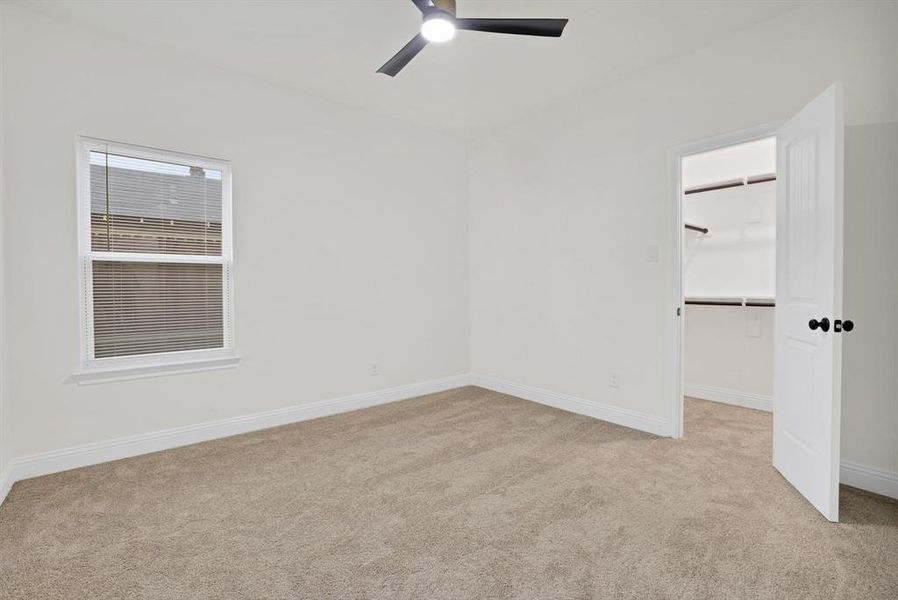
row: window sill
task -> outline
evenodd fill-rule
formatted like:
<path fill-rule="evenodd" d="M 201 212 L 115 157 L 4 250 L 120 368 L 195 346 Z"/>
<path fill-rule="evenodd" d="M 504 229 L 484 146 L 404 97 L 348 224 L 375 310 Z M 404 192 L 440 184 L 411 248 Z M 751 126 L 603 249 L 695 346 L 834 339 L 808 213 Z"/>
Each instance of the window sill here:
<path fill-rule="evenodd" d="M 195 358 L 151 364 L 104 366 L 88 367 L 80 369 L 72 374 L 72 380 L 79 385 L 86 385 L 116 381 L 147 378 L 178 374 L 234 368 L 238 366 L 240 358 L 237 354 L 229 354 L 210 357 Z"/>

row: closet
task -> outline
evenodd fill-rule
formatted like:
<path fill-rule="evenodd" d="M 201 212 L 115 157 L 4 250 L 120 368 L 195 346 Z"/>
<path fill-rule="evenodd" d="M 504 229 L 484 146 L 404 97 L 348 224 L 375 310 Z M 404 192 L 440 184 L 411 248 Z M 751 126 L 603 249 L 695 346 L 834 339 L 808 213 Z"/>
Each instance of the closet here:
<path fill-rule="evenodd" d="M 775 283 L 776 218 L 776 177 L 775 138 L 770 138 L 686 157 L 683 161 L 683 215 L 685 223 L 683 261 L 685 314 L 684 333 L 684 386 L 686 396 L 772 411 Z"/>

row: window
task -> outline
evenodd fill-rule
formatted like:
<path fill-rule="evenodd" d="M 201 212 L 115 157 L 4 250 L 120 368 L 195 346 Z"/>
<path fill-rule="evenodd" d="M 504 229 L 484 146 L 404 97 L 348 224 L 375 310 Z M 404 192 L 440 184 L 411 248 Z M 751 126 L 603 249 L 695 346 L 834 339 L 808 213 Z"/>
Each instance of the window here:
<path fill-rule="evenodd" d="M 82 368 L 74 377 L 80 383 L 169 372 L 224 367 L 236 364 L 233 335 L 230 169 L 228 162 L 83 138 L 79 139 L 78 153 L 79 199 L 83 329 Z"/>

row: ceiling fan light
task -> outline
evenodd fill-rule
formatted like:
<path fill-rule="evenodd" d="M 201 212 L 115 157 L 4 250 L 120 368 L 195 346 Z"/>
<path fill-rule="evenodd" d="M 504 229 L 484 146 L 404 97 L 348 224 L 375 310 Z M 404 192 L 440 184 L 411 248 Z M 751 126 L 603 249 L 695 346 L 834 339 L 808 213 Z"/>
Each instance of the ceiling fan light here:
<path fill-rule="evenodd" d="M 422 25 L 421 30 L 421 35 L 430 42 L 439 43 L 449 41 L 454 37 L 456 28 L 451 18 L 440 15 L 437 15 L 425 20 Z"/>

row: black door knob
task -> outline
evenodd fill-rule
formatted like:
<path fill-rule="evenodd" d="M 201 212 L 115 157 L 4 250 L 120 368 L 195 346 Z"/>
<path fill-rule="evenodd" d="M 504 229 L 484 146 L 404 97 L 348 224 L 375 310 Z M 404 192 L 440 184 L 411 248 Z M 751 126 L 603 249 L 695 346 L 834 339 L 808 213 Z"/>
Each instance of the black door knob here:
<path fill-rule="evenodd" d="M 811 330 L 815 330 L 819 328 L 824 332 L 828 332 L 830 328 L 830 322 L 828 318 L 824 317 L 819 321 L 815 319 L 811 319 L 809 322 L 809 327 Z"/>
<path fill-rule="evenodd" d="M 839 319 L 835 319 L 833 326 L 834 332 L 838 333 L 843 331 L 850 332 L 854 327 L 853 321 L 847 320 L 843 321 Z"/>

